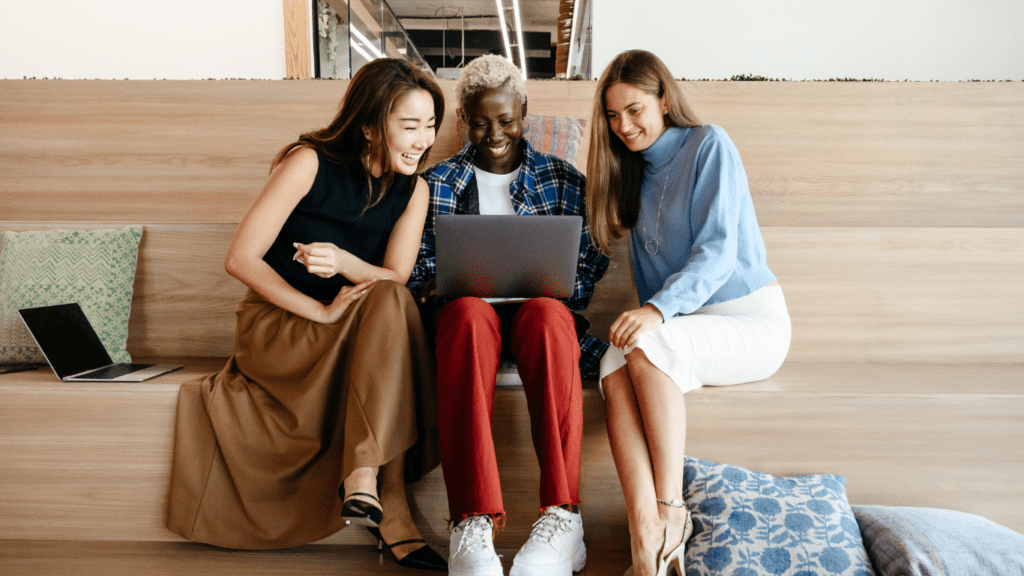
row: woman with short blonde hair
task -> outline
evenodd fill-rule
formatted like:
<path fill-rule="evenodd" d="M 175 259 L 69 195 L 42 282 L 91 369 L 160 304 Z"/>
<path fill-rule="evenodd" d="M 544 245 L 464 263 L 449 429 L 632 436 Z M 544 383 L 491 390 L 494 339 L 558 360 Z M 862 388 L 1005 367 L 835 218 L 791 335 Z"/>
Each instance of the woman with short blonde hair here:
<path fill-rule="evenodd" d="M 516 360 L 530 414 L 532 438 L 540 467 L 540 519 L 513 560 L 509 576 L 568 576 L 584 567 L 586 556 L 579 502 L 579 480 L 582 434 L 582 373 L 594 378 L 606 345 L 586 333 L 586 323 L 576 312 L 586 307 L 609 262 L 592 243 L 585 223 L 581 232 L 573 293 L 568 299 L 538 298 L 515 302 L 492 302 L 472 296 L 446 301 L 428 322 L 436 328 L 437 382 L 442 463 L 453 530 L 450 537 L 449 571 L 452 576 L 503 576 L 503 567 L 494 549 L 493 534 L 505 515 L 491 426 L 496 373 L 502 358 Z M 409 285 L 424 285 L 434 279 L 435 259 L 434 219 L 440 214 L 502 214 L 516 217 L 584 215 L 584 177 L 568 161 L 535 151 L 523 137 L 527 100 L 520 70 L 502 56 L 486 55 L 469 62 L 456 85 L 459 117 L 466 129 L 468 144 L 455 155 L 424 172 L 432 197 L 418 262 Z"/>

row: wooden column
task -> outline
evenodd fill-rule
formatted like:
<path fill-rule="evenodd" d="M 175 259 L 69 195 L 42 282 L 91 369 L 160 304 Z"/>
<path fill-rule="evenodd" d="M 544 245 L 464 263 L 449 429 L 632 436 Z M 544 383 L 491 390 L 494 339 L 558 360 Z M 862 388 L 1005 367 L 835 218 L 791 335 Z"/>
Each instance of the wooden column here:
<path fill-rule="evenodd" d="M 309 6 L 309 0 L 283 0 L 286 67 L 286 78 L 291 79 L 310 79 L 312 75 L 312 67 L 310 59 L 310 52 L 311 40 L 309 36 L 309 25 L 310 21 Z"/>
<path fill-rule="evenodd" d="M 576 0 L 559 0 L 559 12 L 556 33 L 556 51 L 555 74 L 565 74 L 568 67 L 568 56 L 571 37 L 572 20 L 574 5 Z"/>

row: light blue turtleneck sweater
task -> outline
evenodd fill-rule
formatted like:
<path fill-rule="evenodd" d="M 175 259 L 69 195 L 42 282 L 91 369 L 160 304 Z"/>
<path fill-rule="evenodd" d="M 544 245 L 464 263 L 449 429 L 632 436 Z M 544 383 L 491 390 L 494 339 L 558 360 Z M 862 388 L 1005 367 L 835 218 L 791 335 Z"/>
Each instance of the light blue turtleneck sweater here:
<path fill-rule="evenodd" d="M 704 305 L 724 302 L 745 296 L 776 280 L 767 266 L 765 246 L 757 223 L 745 173 L 737 150 L 723 129 L 713 124 L 690 128 L 668 128 L 655 143 L 641 153 L 647 162 L 641 188 L 641 207 L 637 224 L 630 233 L 635 280 L 641 305 L 649 302 L 659 309 L 664 318 L 691 313 Z"/>

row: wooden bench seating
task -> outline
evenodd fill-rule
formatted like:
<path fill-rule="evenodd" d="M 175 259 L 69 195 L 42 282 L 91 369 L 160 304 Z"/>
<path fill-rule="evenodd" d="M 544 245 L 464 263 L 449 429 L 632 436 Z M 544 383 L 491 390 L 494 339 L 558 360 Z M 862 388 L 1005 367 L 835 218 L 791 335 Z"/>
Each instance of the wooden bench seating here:
<path fill-rule="evenodd" d="M 726 128 L 742 154 L 772 268 L 782 283 L 793 319 L 794 337 L 790 357 L 779 373 L 764 382 L 729 388 L 704 388 L 688 395 L 688 453 L 781 475 L 827 472 L 845 475 L 853 503 L 946 507 L 977 513 L 1024 532 L 1024 451 L 1024 298 L 1020 297 L 1024 276 L 1024 85 L 1005 83 L 808 83 L 684 82 L 683 87 L 700 117 Z M 265 180 L 272 156 L 300 132 L 327 124 L 347 83 L 343 81 L 0 81 L 0 230 L 81 229 L 144 225 L 128 343 L 132 357 L 177 361 L 187 368 L 142 384 L 61 384 L 48 370 L 0 375 L 0 539 L 176 541 L 163 526 L 176 399 L 179 383 L 217 369 L 232 349 L 235 305 L 245 288 L 223 271 L 223 255 L 236 224 Z M 585 392 L 585 429 L 582 485 L 588 543 L 628 550 L 624 509 L 605 434 L 602 401 L 592 382 Z M 522 393 L 503 387 L 496 399 L 495 432 L 509 517 L 505 539 L 521 542 L 533 522 L 537 472 Z M 620 242 L 588 314 L 600 337 L 618 312 L 635 303 L 625 245 Z M 530 112 L 589 118 L 594 82 L 528 82 Z M 446 542 L 443 478 L 439 469 L 412 488 L 414 508 L 427 539 L 440 545 Z M 454 108 L 452 99 L 432 157 L 437 160 L 456 152 Z M 342 530 L 328 543 L 370 542 L 364 534 Z M 449 97 L 455 83 L 442 82 Z"/>

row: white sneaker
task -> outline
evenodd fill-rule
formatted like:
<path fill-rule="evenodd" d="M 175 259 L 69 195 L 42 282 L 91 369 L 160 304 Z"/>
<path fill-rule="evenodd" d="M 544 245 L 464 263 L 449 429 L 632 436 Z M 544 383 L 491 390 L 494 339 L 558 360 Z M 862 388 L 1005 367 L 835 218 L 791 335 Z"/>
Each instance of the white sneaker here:
<path fill-rule="evenodd" d="M 568 576 L 583 569 L 586 562 L 586 550 L 583 540 L 583 529 L 581 515 L 558 507 L 553 506 L 547 508 L 542 516 L 534 523 L 532 531 L 527 541 L 515 556 L 509 576 Z"/>
<path fill-rule="evenodd" d="M 454 527 L 450 535 L 449 558 L 449 575 L 454 576 L 503 576 L 503 566 L 493 547 L 493 522 L 490 516 L 482 515 L 467 518 Z"/>

